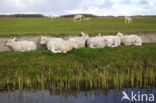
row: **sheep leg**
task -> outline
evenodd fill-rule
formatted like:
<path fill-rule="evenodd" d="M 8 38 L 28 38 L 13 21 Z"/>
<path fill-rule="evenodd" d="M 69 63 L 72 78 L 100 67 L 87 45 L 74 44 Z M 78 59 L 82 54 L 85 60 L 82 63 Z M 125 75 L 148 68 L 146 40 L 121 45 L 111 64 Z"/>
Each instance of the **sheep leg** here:
<path fill-rule="evenodd" d="M 50 50 L 54 53 L 60 53 L 60 51 Z"/>
<path fill-rule="evenodd" d="M 111 45 L 111 47 L 116 47 L 116 45 Z"/>
<path fill-rule="evenodd" d="M 24 52 L 24 50 L 21 50 L 19 51 Z"/>
<path fill-rule="evenodd" d="M 139 46 L 143 45 L 140 43 L 134 43 L 134 45 Z"/>
<path fill-rule="evenodd" d="M 57 50 L 59 51 L 55 50 L 52 50 L 53 53 L 61 53 L 61 51 Z"/>
<path fill-rule="evenodd" d="M 92 45 L 89 45 L 90 48 L 96 48 Z"/>
<path fill-rule="evenodd" d="M 60 53 L 61 51 L 54 50 L 56 49 L 53 47 L 52 46 L 51 51 L 54 53 Z"/>

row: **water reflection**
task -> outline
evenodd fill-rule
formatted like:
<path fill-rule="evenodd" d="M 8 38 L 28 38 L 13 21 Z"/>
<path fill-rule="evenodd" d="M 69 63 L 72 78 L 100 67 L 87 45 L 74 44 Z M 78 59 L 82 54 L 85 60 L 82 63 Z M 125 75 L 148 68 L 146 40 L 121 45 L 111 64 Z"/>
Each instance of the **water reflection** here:
<path fill-rule="evenodd" d="M 0 103 L 121 103 L 121 99 L 123 95 L 122 92 L 125 91 L 129 96 L 132 91 L 135 93 L 138 93 L 139 90 L 141 92 L 139 93 L 154 94 L 155 97 L 156 95 L 156 89 L 130 89 L 132 88 L 126 89 L 122 89 L 118 91 L 112 89 L 108 90 L 99 90 L 81 91 L 62 91 L 62 90 L 57 88 L 57 89 L 50 90 L 36 91 L 23 91 L 7 92 L 1 91 L 0 94 Z M 124 99 L 123 103 L 129 103 L 129 101 L 125 100 Z M 141 102 L 136 102 L 139 103 L 143 103 Z M 133 103 L 132 101 L 131 103 Z"/>

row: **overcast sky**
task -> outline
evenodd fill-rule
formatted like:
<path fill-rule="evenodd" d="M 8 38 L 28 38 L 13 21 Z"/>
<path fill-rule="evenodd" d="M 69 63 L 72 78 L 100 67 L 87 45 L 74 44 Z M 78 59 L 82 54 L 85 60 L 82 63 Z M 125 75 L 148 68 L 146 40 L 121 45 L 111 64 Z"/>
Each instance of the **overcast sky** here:
<path fill-rule="evenodd" d="M 0 14 L 4 14 L 25 13 L 38 13 L 46 15 L 52 15 L 57 16 L 69 14 L 84 13 L 97 15 L 101 16 L 112 15 L 116 16 L 121 15 L 156 15 L 156 0 L 0 0 Z"/>

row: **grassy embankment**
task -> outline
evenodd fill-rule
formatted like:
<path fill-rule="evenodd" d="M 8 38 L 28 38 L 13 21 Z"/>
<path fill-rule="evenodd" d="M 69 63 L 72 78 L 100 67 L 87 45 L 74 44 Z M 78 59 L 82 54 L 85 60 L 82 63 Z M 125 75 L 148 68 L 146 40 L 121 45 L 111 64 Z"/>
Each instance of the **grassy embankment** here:
<path fill-rule="evenodd" d="M 23 89 L 40 88 L 44 89 L 46 88 L 61 87 L 65 89 L 74 89 L 107 88 L 112 88 L 135 87 L 143 87 L 152 86 L 156 87 L 156 48 L 156 44 L 145 44 L 141 47 L 129 46 L 123 46 L 116 48 L 93 49 L 85 48 L 72 51 L 66 54 L 54 54 L 49 51 L 45 50 L 40 50 L 29 52 L 22 53 L 18 52 L 6 52 L 0 53 L 0 90 L 9 89 Z M 73 23 L 71 18 L 65 19 L 55 19 L 51 22 L 45 18 L 0 18 L 0 36 L 12 36 L 35 35 L 39 35 L 48 34 L 54 36 L 61 36 L 81 34 L 80 33 L 82 30 L 90 35 L 95 35 L 101 33 L 104 35 L 113 34 L 119 31 L 125 33 L 135 33 L 156 32 L 156 18 L 137 18 L 133 19 L 133 24 L 125 24 L 123 18 L 114 18 L 110 19 L 106 18 L 94 18 L 90 21 L 85 21 L 78 23 Z"/>
<path fill-rule="evenodd" d="M 0 18 L 0 36 L 17 36 L 28 35 L 46 35 L 46 34 L 54 36 L 59 36 L 76 35 L 80 34 L 81 31 L 83 31 L 89 34 L 90 35 L 97 35 L 98 33 L 102 33 L 103 35 L 114 34 L 120 31 L 120 32 L 127 33 L 139 33 L 152 32 L 156 32 L 156 18 L 134 18 L 132 24 L 125 24 L 124 22 L 124 18 L 93 18 L 92 20 L 88 21 L 83 21 L 78 23 L 74 23 L 72 20 L 72 18 L 58 18 L 54 19 L 51 23 L 47 18 Z"/>
<path fill-rule="evenodd" d="M 29 52 L 22 53 L 18 52 L 8 52 L 0 53 L 0 90 L 9 89 L 22 89 L 26 88 L 29 89 L 36 88 L 41 89 L 57 87 L 61 87 L 65 89 L 77 89 L 104 88 L 113 88 L 136 87 L 143 87 L 152 86 L 156 87 L 156 44 L 145 44 L 141 47 L 131 46 L 123 46 L 116 48 L 93 49 L 87 48 L 80 49 L 72 51 L 66 54 L 54 54 L 49 51 L 45 50 L 40 50 Z"/>

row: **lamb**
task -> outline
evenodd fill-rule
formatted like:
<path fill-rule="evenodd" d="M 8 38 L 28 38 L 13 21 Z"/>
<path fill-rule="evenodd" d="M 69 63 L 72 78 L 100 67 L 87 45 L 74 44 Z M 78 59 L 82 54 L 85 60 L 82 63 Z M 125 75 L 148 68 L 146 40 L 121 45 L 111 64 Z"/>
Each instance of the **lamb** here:
<path fill-rule="evenodd" d="M 14 39 L 9 39 L 6 44 L 6 45 L 10 47 L 15 51 L 21 51 L 19 52 L 30 51 L 38 49 L 37 48 L 36 44 L 32 41 L 27 40 L 21 41 L 16 41 L 16 38 L 12 38 Z"/>
<path fill-rule="evenodd" d="M 139 36 L 135 35 L 123 35 L 123 34 L 119 32 L 118 31 L 117 36 L 120 37 L 121 43 L 123 43 L 125 45 L 132 45 L 141 46 L 142 44 L 142 40 Z"/>
<path fill-rule="evenodd" d="M 52 39 L 42 36 L 41 39 L 40 43 L 42 44 L 46 44 L 48 50 L 49 50 L 54 53 L 67 53 L 67 52 L 72 50 L 74 46 L 72 42 L 70 41 L 65 40 L 57 38 L 52 38 Z"/>
<path fill-rule="evenodd" d="M 83 15 L 75 15 L 73 19 L 74 22 L 82 22 L 80 21 L 85 18 L 84 17 Z"/>
<path fill-rule="evenodd" d="M 98 34 L 98 36 L 92 37 L 90 37 L 87 41 L 87 46 L 90 48 L 103 48 L 107 45 L 104 43 L 104 38 L 100 35 L 102 34 Z"/>
<path fill-rule="evenodd" d="M 83 32 L 81 32 L 81 35 L 83 36 L 79 37 L 72 37 L 68 39 L 68 40 L 72 42 L 74 46 L 74 49 L 82 48 L 85 47 L 86 43 L 86 42 L 89 38 L 89 36 Z"/>

